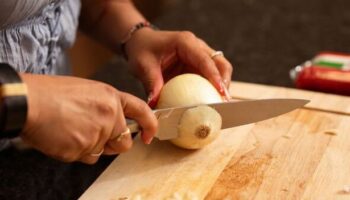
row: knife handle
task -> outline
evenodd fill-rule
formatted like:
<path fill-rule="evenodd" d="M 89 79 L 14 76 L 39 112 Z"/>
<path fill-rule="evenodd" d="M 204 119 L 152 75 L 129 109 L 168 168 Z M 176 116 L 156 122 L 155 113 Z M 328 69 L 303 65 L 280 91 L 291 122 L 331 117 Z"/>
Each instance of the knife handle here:
<path fill-rule="evenodd" d="M 130 133 L 136 133 L 140 131 L 141 129 L 139 125 L 136 121 L 128 119 L 126 119 L 127 125 L 127 127 L 130 131 Z"/>

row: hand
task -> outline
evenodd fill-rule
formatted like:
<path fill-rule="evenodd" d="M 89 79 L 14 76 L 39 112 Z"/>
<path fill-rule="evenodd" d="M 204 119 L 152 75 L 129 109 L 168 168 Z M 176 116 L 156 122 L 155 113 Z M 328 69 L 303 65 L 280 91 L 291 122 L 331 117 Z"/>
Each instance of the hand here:
<path fill-rule="evenodd" d="M 207 78 L 217 89 L 223 96 L 229 99 L 230 97 L 227 91 L 230 83 L 232 72 L 232 65 L 222 56 L 218 56 L 212 59 L 210 55 L 215 51 L 209 47 L 206 43 L 189 32 L 178 32 L 156 31 L 148 28 L 144 28 L 137 31 L 130 40 L 126 43 L 126 54 L 128 55 L 130 64 L 134 73 L 143 83 L 149 95 L 150 105 L 154 107 L 164 82 L 176 75 L 187 72 L 200 74 Z"/>
<path fill-rule="evenodd" d="M 126 125 L 125 116 L 137 121 L 143 129 L 142 138 L 145 143 L 149 143 L 157 128 L 157 121 L 153 113 L 146 103 L 139 99 L 126 93 L 121 92 L 106 84 L 95 81 L 78 78 L 59 76 L 53 76 L 21 74 L 23 81 L 27 84 L 28 90 L 28 108 L 29 108 L 27 121 L 21 136 L 24 141 L 45 154 L 66 162 L 79 161 L 90 164 L 94 163 L 98 160 L 98 156 L 93 156 L 90 154 L 97 154 L 103 150 L 105 154 L 117 154 L 127 151 L 132 145 L 132 140 L 130 134 L 117 141 L 116 137 L 127 129 Z"/>

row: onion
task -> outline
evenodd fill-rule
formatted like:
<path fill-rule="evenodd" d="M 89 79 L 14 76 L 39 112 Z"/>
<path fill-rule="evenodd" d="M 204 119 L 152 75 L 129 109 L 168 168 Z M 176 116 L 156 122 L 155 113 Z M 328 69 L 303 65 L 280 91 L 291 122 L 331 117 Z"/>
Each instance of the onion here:
<path fill-rule="evenodd" d="M 214 109 L 203 104 L 222 102 L 223 100 L 221 96 L 211 83 L 207 79 L 195 74 L 184 74 L 177 76 L 167 82 L 163 87 L 157 104 L 157 108 L 165 108 L 194 105 L 199 105 L 185 111 L 179 121 L 178 128 L 178 138 L 169 140 L 174 144 L 180 147 L 188 149 L 197 149 L 201 148 L 215 140 L 218 136 L 221 128 L 222 120 L 220 114 Z"/>

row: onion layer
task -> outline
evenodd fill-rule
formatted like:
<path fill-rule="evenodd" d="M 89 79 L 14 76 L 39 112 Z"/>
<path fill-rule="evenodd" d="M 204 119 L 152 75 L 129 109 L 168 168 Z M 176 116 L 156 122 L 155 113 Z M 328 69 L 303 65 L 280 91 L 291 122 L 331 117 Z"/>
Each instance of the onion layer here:
<path fill-rule="evenodd" d="M 199 104 L 204 104 L 222 102 L 222 97 L 210 82 L 201 76 L 194 74 L 185 74 L 174 77 L 163 86 L 157 106 L 157 108 L 164 108 L 193 105 L 201 105 L 196 107 L 186 110 L 180 120 L 178 126 L 178 131 L 179 137 L 170 141 L 177 146 L 188 149 L 199 149 L 212 142 L 219 134 L 221 128 L 222 120 L 220 114 L 214 109 L 208 106 Z"/>

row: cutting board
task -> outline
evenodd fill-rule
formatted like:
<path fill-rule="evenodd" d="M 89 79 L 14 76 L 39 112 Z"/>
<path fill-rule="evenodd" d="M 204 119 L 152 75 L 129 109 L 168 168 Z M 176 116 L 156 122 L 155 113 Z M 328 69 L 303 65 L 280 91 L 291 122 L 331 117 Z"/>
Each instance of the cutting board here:
<path fill-rule="evenodd" d="M 181 149 L 166 141 L 155 141 L 148 145 L 143 144 L 139 138 L 135 139 L 133 149 L 117 157 L 110 165 L 84 193 L 79 199 L 84 200 L 90 200 L 163 199 L 219 200 L 252 199 L 350 199 L 350 193 L 346 192 L 350 184 L 350 98 L 348 97 L 283 88 L 238 82 L 232 82 L 230 90 L 231 95 L 237 99 L 294 98 L 304 98 L 312 101 L 307 106 L 275 118 L 256 123 L 223 130 L 220 137 L 211 144 L 202 149 L 194 151 Z"/>

